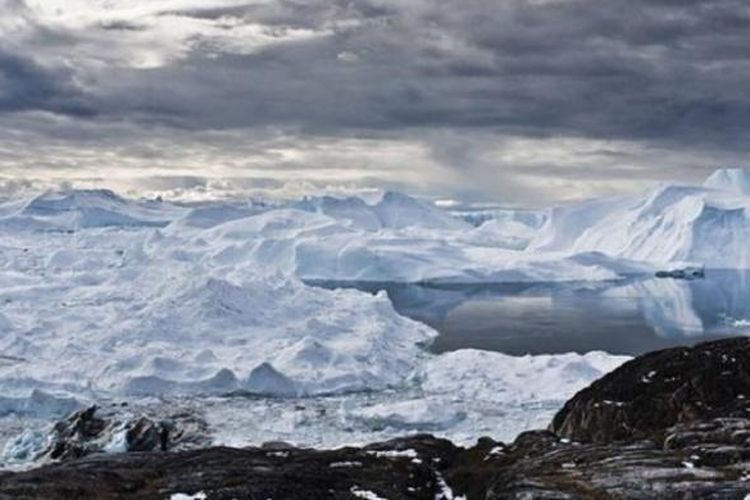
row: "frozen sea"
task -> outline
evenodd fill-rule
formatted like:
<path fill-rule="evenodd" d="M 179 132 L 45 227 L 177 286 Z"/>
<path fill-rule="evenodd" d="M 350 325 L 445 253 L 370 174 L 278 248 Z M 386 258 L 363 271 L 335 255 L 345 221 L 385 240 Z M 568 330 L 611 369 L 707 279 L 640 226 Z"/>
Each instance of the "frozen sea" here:
<path fill-rule="evenodd" d="M 454 215 L 400 193 L 384 193 L 374 199 L 317 197 L 283 203 L 221 202 L 193 205 L 121 197 L 109 191 L 65 191 L 0 202 L 0 468 L 32 455 L 55 420 L 89 404 L 121 408 L 132 414 L 168 418 L 176 412 L 205 421 L 210 443 L 239 446 L 282 440 L 302 446 L 331 447 L 376 441 L 415 432 L 429 432 L 469 445 L 482 435 L 509 442 L 523 430 L 544 427 L 569 397 L 640 352 L 750 332 L 750 249 L 750 196 L 734 181 L 727 186 L 662 186 L 636 197 L 588 201 L 533 213 L 499 210 L 480 214 L 482 219 Z M 706 265 L 705 280 L 655 279 L 656 270 Z"/>

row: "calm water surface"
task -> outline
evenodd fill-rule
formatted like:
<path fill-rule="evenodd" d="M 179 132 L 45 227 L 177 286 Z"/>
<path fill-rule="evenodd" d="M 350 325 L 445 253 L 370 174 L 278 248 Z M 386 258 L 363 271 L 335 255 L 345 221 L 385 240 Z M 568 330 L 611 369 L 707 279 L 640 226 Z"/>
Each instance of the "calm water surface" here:
<path fill-rule="evenodd" d="M 572 352 L 584 353 L 594 350 L 633 355 L 657 349 L 737 335 L 750 335 L 750 271 L 707 271 L 706 278 L 692 281 L 651 278 L 636 278 L 604 283 L 471 285 L 444 287 L 417 285 L 360 283 L 356 284 L 317 283 L 330 288 L 345 286 L 374 292 L 385 289 L 395 308 L 399 313 L 430 325 L 440 333 L 432 348 L 436 353 L 465 348 L 474 348 L 497 351 L 515 355 Z"/>

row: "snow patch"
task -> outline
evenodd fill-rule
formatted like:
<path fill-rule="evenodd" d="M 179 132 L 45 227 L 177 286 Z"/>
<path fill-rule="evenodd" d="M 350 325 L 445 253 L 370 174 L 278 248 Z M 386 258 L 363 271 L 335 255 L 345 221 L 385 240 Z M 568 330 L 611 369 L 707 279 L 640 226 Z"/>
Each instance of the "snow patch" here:
<path fill-rule="evenodd" d="M 360 489 L 360 488 L 356 486 L 352 486 L 350 490 L 354 497 L 359 498 L 366 500 L 386 500 L 385 498 L 381 497 L 372 491 Z"/>
<path fill-rule="evenodd" d="M 168 500 L 206 500 L 208 497 L 205 492 L 202 491 L 195 494 L 176 493 L 171 495 Z"/>

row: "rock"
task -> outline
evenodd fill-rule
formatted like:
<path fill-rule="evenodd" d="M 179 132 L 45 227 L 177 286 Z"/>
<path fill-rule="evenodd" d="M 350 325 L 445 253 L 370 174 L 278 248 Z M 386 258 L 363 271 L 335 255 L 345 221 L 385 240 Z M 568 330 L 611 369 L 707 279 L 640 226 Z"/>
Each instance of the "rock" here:
<path fill-rule="evenodd" d="M 141 499 L 165 499 L 176 493 L 194 494 L 202 491 L 211 499 L 345 499 L 366 498 L 367 492 L 391 500 L 408 499 L 436 499 L 443 489 L 435 459 L 450 456 L 459 450 L 449 442 L 425 435 L 361 448 L 346 448 L 330 451 L 298 449 L 274 450 L 259 448 L 240 449 L 213 448 L 172 453 L 128 453 L 90 456 L 76 461 L 64 462 L 21 473 L 0 475 L 0 499 L 99 499 L 118 498 Z M 412 449 L 415 454 L 404 452 Z"/>
<path fill-rule="evenodd" d="M 672 428 L 669 435 L 691 435 L 691 440 L 682 447 L 664 447 L 650 441 L 602 444 L 569 442 L 547 431 L 534 431 L 522 434 L 509 446 L 485 438 L 467 450 L 426 434 L 355 448 L 320 450 L 294 448 L 213 448 L 177 452 L 127 453 L 89 456 L 24 472 L 0 474 L 0 499 L 165 499 L 176 493 L 205 493 L 208 499 L 344 499 L 369 498 L 406 499 L 509 499 L 566 498 L 584 499 L 627 498 L 638 499 L 702 498 L 741 499 L 747 494 L 750 465 L 745 447 L 733 445 L 736 431 L 750 427 L 750 420 L 716 421 Z"/>
<path fill-rule="evenodd" d="M 127 451 L 137 452 L 161 450 L 162 451 L 167 451 L 169 444 L 169 436 L 171 425 L 166 422 L 162 422 L 156 423 L 145 417 L 142 417 L 133 423 L 127 426 L 126 439 Z"/>
<path fill-rule="evenodd" d="M 208 437 L 207 425 L 195 416 L 187 414 L 175 414 L 166 419 L 157 421 L 146 416 L 121 412 L 127 407 L 119 406 L 102 410 L 95 406 L 76 412 L 66 419 L 55 424 L 48 439 L 49 445 L 35 460 L 42 461 L 49 459 L 61 461 L 79 458 L 96 453 L 105 452 L 140 452 L 163 451 L 207 445 L 210 441 Z"/>
<path fill-rule="evenodd" d="M 212 448 L 184 451 L 87 455 L 92 448 L 87 445 L 105 435 L 113 425 L 94 408 L 78 412 L 59 425 L 58 433 L 65 438 L 61 456 L 69 459 L 24 472 L 0 473 L 0 499 L 165 499 L 176 493 L 193 494 L 203 492 L 207 499 L 354 499 L 358 498 L 419 499 L 593 499 L 744 499 L 750 489 L 750 417 L 745 397 L 748 386 L 748 339 L 732 339 L 649 354 L 634 360 L 574 396 L 557 415 L 550 429 L 522 433 L 509 446 L 484 437 L 468 450 L 426 434 L 366 446 L 327 450 L 299 449 L 287 443 L 266 443 L 264 447 L 242 449 Z M 172 447 L 173 439 L 181 433 L 154 419 L 131 419 L 125 438 L 129 449 L 158 450 Z"/>
<path fill-rule="evenodd" d="M 474 482 L 483 482 L 485 490 L 467 498 L 500 499 L 542 498 L 599 499 L 613 498 L 630 499 L 684 499 L 689 498 L 744 499 L 749 490 L 747 479 L 750 475 L 749 450 L 726 446 L 713 434 L 699 431 L 696 427 L 683 426 L 681 432 L 696 432 L 696 439 L 690 448 L 678 449 L 664 449 L 660 444 L 649 441 L 625 443 L 577 443 L 562 439 L 553 440 L 550 433 L 535 432 L 522 434 L 505 452 L 489 459 L 496 471 L 495 476 L 486 474 Z M 461 483 L 449 473 L 444 476 L 449 483 L 460 489 Z M 750 420 L 745 420 L 743 425 L 750 424 Z"/>
<path fill-rule="evenodd" d="M 647 354 L 630 361 L 578 393 L 557 413 L 551 425 L 551 430 L 564 437 L 579 441 L 605 443 L 621 440 L 653 439 L 657 441 L 663 440 L 665 430 L 677 424 L 686 424 L 718 417 L 744 417 L 750 414 L 750 340 L 744 337 L 700 344 L 694 347 L 674 348 Z"/>
<path fill-rule="evenodd" d="M 56 460 L 64 460 L 82 457 L 95 451 L 98 446 L 94 444 L 100 438 L 107 427 L 107 422 L 96 416 L 97 406 L 92 406 L 86 409 L 76 412 L 67 419 L 55 424 L 49 446 L 43 455 Z"/>

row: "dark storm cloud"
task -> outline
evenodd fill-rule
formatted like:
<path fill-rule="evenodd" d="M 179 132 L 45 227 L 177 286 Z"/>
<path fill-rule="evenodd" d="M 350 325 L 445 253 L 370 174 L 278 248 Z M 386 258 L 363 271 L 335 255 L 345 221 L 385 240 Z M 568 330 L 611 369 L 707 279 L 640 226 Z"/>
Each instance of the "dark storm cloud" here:
<path fill-rule="evenodd" d="M 49 70 L 41 67 L 28 58 L 6 52 L 0 49 L 0 113 L 37 110 L 82 117 L 90 117 L 95 113 L 83 101 L 81 91 L 73 84 L 71 72 L 63 70 Z"/>
<path fill-rule="evenodd" d="M 733 143 L 745 137 L 750 120 L 750 102 L 745 83 L 750 80 L 750 12 L 745 1 L 598 0 L 532 1 L 465 0 L 461 2 L 404 2 L 369 0 L 304 2 L 280 0 L 266 4 L 253 4 L 166 11 L 155 14 L 212 21 L 233 20 L 223 28 L 228 34 L 248 23 L 263 26 L 268 37 L 278 33 L 281 43 L 243 54 L 199 36 L 193 38 L 188 56 L 151 70 L 119 68 L 97 76 L 98 96 L 89 103 L 106 116 L 158 121 L 177 126 L 202 129 L 284 125 L 327 134 L 357 129 L 382 131 L 434 127 L 486 128 L 531 135 L 563 134 L 586 137 Z M 49 73 L 20 58 L 0 54 L 6 82 L 2 109 L 50 109 L 65 112 L 85 112 L 79 97 L 70 86 L 68 72 Z M 148 23 L 114 19 L 101 22 L 98 27 L 111 32 L 145 30 Z M 310 39 L 282 40 L 291 29 L 307 29 L 327 34 Z"/>
<path fill-rule="evenodd" d="M 619 139 L 733 143 L 745 138 L 750 119 L 750 102 L 745 83 L 750 80 L 750 13 L 746 3 L 727 0 L 700 1 L 632 0 L 574 0 L 550 2 L 467 0 L 461 2 L 281 1 L 269 4 L 171 11 L 161 15 L 262 24 L 272 36 L 275 30 L 300 28 L 329 31 L 328 36 L 281 42 L 248 54 L 237 54 L 197 37 L 187 58 L 150 71 L 114 70 L 118 95 L 107 94 L 107 79 L 101 79 L 101 112 L 126 117 L 132 110 L 140 118 L 162 119 L 193 128 L 227 128 L 271 125 L 296 127 L 327 134 L 357 129 L 382 131 L 434 127 L 487 128 L 536 136 L 554 134 Z"/>
<path fill-rule="evenodd" d="M 746 0 L 280 0 L 264 2 L 163 2 L 134 2 L 138 8 L 106 9 L 82 20 L 55 24 L 54 17 L 37 17 L 19 0 L 0 0 L 28 20 L 30 28 L 0 55 L 0 112 L 41 110 L 80 117 L 80 122 L 116 124 L 118 131 L 167 130 L 176 137 L 204 134 L 241 132 L 248 142 L 268 131 L 283 131 L 288 137 L 325 144 L 327 139 L 345 138 L 402 141 L 426 147 L 431 161 L 456 167 L 479 191 L 494 183 L 494 193 L 533 191 L 548 179 L 574 180 L 577 175 L 602 183 L 607 179 L 668 177 L 645 164 L 657 164 L 681 177 L 685 171 L 675 165 L 687 161 L 702 174 L 722 160 L 740 158 L 750 150 L 750 8 Z M 515 155 L 498 161 L 496 146 L 518 137 L 543 143 L 561 138 L 597 142 L 593 147 L 557 143 L 531 161 L 514 166 Z M 521 185 L 514 176 L 532 170 L 537 186 Z M 576 168 L 559 152 L 567 147 L 582 164 Z M 85 127 L 87 142 L 101 130 L 96 126 Z M 108 140 L 128 141 L 128 133 Z"/>
<path fill-rule="evenodd" d="M 122 20 L 113 20 L 109 21 L 104 21 L 99 23 L 99 27 L 103 30 L 110 31 L 144 31 L 147 29 L 147 25 Z"/>

